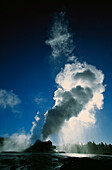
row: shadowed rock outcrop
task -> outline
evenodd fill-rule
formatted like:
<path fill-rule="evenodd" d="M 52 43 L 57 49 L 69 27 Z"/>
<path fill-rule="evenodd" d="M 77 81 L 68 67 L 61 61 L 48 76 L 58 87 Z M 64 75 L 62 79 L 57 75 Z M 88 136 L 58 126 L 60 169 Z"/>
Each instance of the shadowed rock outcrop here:
<path fill-rule="evenodd" d="M 43 142 L 39 140 L 38 140 L 34 143 L 35 144 L 25 150 L 24 152 L 55 152 L 56 147 L 52 145 L 52 142 L 50 141 Z"/>

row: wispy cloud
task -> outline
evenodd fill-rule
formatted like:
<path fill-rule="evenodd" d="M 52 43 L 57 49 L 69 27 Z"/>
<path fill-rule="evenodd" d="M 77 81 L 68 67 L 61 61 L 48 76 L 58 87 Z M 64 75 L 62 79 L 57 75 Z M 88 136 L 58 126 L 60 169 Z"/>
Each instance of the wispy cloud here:
<path fill-rule="evenodd" d="M 13 93 L 13 91 L 12 90 L 8 91 L 3 89 L 0 89 L 0 106 L 3 110 L 4 109 L 10 108 L 14 113 L 15 111 L 16 106 L 18 106 L 21 102 L 21 101 L 17 94 Z"/>
<path fill-rule="evenodd" d="M 47 104 L 47 99 L 46 98 L 43 94 L 42 92 L 39 92 L 34 98 L 35 103 L 40 106 L 43 106 L 46 102 Z"/>
<path fill-rule="evenodd" d="M 39 97 L 35 97 L 35 99 L 34 99 L 37 104 L 39 105 L 46 102 L 47 100 L 45 98 Z"/>
<path fill-rule="evenodd" d="M 68 57 L 67 61 L 70 62 L 74 62 L 78 59 L 77 58 L 76 56 L 72 56 Z"/>
<path fill-rule="evenodd" d="M 55 15 L 55 20 L 50 33 L 50 37 L 47 41 L 46 39 L 46 44 L 51 46 L 52 50 L 52 55 L 53 59 L 59 58 L 59 57 L 63 56 L 67 57 L 71 54 L 72 54 L 75 47 L 73 43 L 72 36 L 71 32 L 70 34 L 68 30 L 68 25 L 65 19 L 65 13 L 63 12 L 58 13 L 60 14 Z"/>

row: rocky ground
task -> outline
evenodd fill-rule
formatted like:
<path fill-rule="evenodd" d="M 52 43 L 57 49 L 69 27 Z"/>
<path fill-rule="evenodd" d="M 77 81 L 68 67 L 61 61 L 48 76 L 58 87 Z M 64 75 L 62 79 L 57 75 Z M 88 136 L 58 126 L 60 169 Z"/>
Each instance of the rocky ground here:
<path fill-rule="evenodd" d="M 45 142 L 39 141 L 39 140 L 35 142 L 36 143 L 24 151 L 19 153 L 15 152 L 1 152 L 0 155 L 0 169 L 7 170 L 22 170 L 20 169 L 27 170 L 67 170 L 71 169 L 69 170 L 88 169 L 93 169 L 97 170 L 110 169 L 112 165 L 112 156 L 101 156 L 97 155 L 90 157 L 86 157 L 80 158 L 76 157 L 72 157 L 66 154 L 56 153 L 55 148 L 55 146 L 53 146 L 51 141 Z"/>
<path fill-rule="evenodd" d="M 63 170 L 87 169 L 93 169 L 97 170 L 104 169 L 110 169 L 110 168 L 112 165 L 112 159 L 106 159 L 103 157 L 83 158 L 79 158 L 73 157 L 63 156 L 59 154 L 51 153 L 1 153 L 0 156 L 0 169 L 7 170 L 21 170 L 19 169 L 28 170 L 60 170 L 58 169 Z"/>

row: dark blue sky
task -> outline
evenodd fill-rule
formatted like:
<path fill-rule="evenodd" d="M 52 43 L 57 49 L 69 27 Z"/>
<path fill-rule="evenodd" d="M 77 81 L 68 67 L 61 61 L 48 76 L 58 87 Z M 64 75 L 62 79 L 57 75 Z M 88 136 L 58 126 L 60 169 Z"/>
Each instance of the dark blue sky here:
<path fill-rule="evenodd" d="M 56 87 L 54 79 L 57 72 L 52 68 L 56 67 L 50 61 L 50 55 L 51 51 L 50 47 L 45 44 L 45 40 L 49 38 L 49 33 L 53 20 L 53 14 L 62 10 L 66 10 L 67 17 L 69 21 L 70 31 L 73 33 L 75 46 L 75 54 L 79 59 L 79 61 L 85 61 L 90 64 L 95 65 L 97 68 L 102 70 L 105 76 L 105 80 L 104 83 L 107 84 L 106 91 L 104 95 L 104 109 L 98 112 L 97 116 L 102 130 L 102 134 L 101 138 L 108 142 L 112 142 L 112 135 L 110 135 L 112 128 L 111 120 L 112 120 L 111 108 L 112 102 L 111 103 L 112 97 L 112 14 L 109 3 L 105 5 L 97 4 L 92 4 L 86 5 L 74 4 L 72 0 L 68 2 L 59 3 L 53 2 L 54 3 L 46 2 L 33 4 L 29 3 L 21 3 L 17 4 L 11 3 L 4 3 L 0 8 L 1 27 L 0 28 L 0 89 L 3 89 L 7 91 L 13 90 L 13 92 L 21 99 L 21 104 L 16 108 L 16 112 L 12 111 L 11 107 L 4 108 L 0 105 L 0 136 L 7 134 L 11 135 L 13 133 L 18 131 L 23 128 L 27 132 L 29 132 L 32 125 L 32 121 L 34 121 L 34 117 L 37 111 L 40 111 L 41 123 L 43 123 L 43 116 L 47 109 L 51 108 L 54 104 L 53 97 Z M 35 98 L 42 98 L 43 102 L 35 102 Z"/>

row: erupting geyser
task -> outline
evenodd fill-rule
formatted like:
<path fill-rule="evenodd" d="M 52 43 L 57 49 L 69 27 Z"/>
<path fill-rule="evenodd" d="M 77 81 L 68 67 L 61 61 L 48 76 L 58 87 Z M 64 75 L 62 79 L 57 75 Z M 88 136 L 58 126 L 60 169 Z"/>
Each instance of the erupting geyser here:
<path fill-rule="evenodd" d="M 103 83 L 104 76 L 101 70 L 97 70 L 94 66 L 83 63 L 76 62 L 71 64 L 66 64 L 64 70 L 63 70 L 58 74 L 56 78 L 56 82 L 58 85 L 58 89 L 55 91 L 54 96 L 55 104 L 52 109 L 47 111 L 45 115 L 46 119 L 45 118 L 45 123 L 43 127 L 42 133 L 43 135 L 43 139 L 46 139 L 49 135 L 58 133 L 60 130 L 65 121 L 67 121 L 72 117 L 78 117 L 78 116 L 81 112 L 86 110 L 86 111 L 90 113 L 89 117 L 90 116 L 92 115 L 91 111 L 95 109 L 96 106 L 99 110 L 100 109 L 102 108 L 103 100 L 103 94 L 102 94 L 105 90 L 105 88 L 102 83 Z M 93 119 L 95 119 L 94 116 Z"/>
<path fill-rule="evenodd" d="M 86 63 L 87 62 L 81 63 L 80 63 L 76 57 L 72 56 L 74 48 L 72 37 L 70 33 L 68 33 L 68 29 L 67 25 L 64 21 L 64 14 L 60 13 L 57 17 L 52 28 L 51 33 L 51 37 L 46 41 L 48 45 L 50 45 L 52 49 L 52 58 L 56 60 L 63 57 L 67 58 L 67 61 L 72 61 L 72 63 L 70 64 L 65 64 L 65 66 L 57 75 L 55 80 L 58 88 L 57 89 L 54 93 L 54 96 L 55 104 L 52 109 L 48 110 L 45 114 L 45 123 L 42 129 L 42 139 L 45 140 L 51 135 L 53 135 L 58 134 L 61 130 L 65 122 L 69 122 L 72 118 L 77 117 L 77 119 L 83 120 L 84 115 L 81 118 L 81 115 L 85 114 L 86 119 L 87 117 L 87 122 L 95 123 L 95 109 L 101 109 L 103 104 L 103 93 L 105 90 L 105 86 L 103 85 L 104 75 L 100 69 L 99 71 L 96 67 Z M 74 134 L 75 136 L 75 132 L 74 130 Z M 68 126 L 69 128 L 69 123 Z"/>
<path fill-rule="evenodd" d="M 41 119 L 38 111 L 34 118 L 35 120 L 31 123 L 33 124 L 30 133 L 26 134 L 23 128 L 23 133 L 16 133 L 9 137 L 3 140 L 2 139 L 0 151 L 15 151 L 19 152 L 24 150 L 29 147 L 28 151 L 34 152 L 36 147 L 38 151 L 44 151 L 53 150 L 52 143 L 50 142 L 43 142 L 40 140 L 50 140 L 58 142 L 58 144 L 72 143 L 72 140 L 74 143 L 83 142 L 82 137 L 86 133 L 82 131 L 90 129 L 91 125 L 95 125 L 96 119 L 96 110 L 102 109 L 104 97 L 103 94 L 105 91 L 105 86 L 103 83 L 104 79 L 104 75 L 102 71 L 94 66 L 85 62 L 80 62 L 74 54 L 75 45 L 74 44 L 73 37 L 69 30 L 68 22 L 65 18 L 65 12 L 60 12 L 59 14 L 55 14 L 54 18 L 54 22 L 51 29 L 50 33 L 50 37 L 44 42 L 51 47 L 51 58 L 54 67 L 58 73 L 55 78 L 55 82 L 57 86 L 57 88 L 54 93 L 54 97 L 53 98 L 55 102 L 53 107 L 49 110 L 46 111 L 45 115 L 41 115 Z M 18 96 L 11 91 L 0 89 L 0 104 L 3 109 L 10 108 L 14 113 L 18 112 L 16 108 L 21 102 Z M 41 104 L 37 101 L 43 102 L 43 99 L 39 99 L 39 101 L 37 97 L 36 103 Z M 45 117 L 44 123 L 42 116 L 46 116 Z"/>

